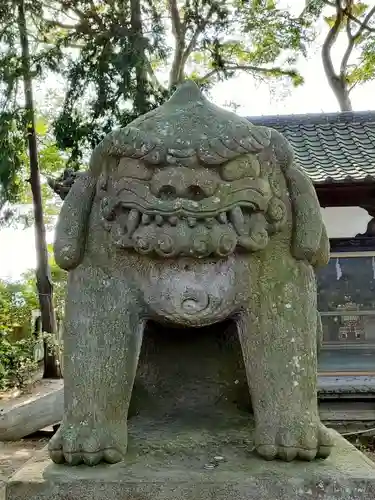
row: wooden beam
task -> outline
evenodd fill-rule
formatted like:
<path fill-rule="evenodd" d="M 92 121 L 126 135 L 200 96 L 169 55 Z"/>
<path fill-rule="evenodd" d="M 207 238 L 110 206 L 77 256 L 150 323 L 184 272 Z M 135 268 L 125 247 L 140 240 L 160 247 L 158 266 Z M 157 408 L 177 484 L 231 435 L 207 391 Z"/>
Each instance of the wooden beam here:
<path fill-rule="evenodd" d="M 315 187 L 319 201 L 322 207 L 358 206 L 362 207 L 366 206 L 375 206 L 375 182 L 371 181 L 372 182 L 355 182 L 316 184 Z"/>
<path fill-rule="evenodd" d="M 34 386 L 30 393 L 1 402 L 0 421 L 0 441 L 16 441 L 41 429 L 51 426 L 60 422 L 63 414 L 63 380 L 43 380 Z"/>

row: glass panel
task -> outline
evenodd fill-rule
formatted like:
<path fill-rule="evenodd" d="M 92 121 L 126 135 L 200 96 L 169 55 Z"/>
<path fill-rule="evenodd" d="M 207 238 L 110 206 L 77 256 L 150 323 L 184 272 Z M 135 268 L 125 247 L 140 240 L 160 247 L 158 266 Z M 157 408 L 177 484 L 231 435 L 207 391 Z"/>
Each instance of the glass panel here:
<path fill-rule="evenodd" d="M 351 311 L 348 307 L 348 311 L 340 311 L 338 314 L 333 312 L 321 312 L 323 331 L 323 341 L 325 345 L 333 344 L 339 346 L 350 346 L 354 347 L 366 344 L 371 344 L 375 346 L 375 311 Z"/>
<path fill-rule="evenodd" d="M 322 314 L 323 336 L 323 346 L 319 356 L 319 373 L 344 374 L 350 373 L 353 374 L 375 374 L 375 311 L 369 312 L 361 312 L 353 314 L 349 311 L 338 314 L 332 313 Z"/>
<path fill-rule="evenodd" d="M 339 256 L 333 256 L 327 266 L 317 271 L 318 297 L 318 308 L 321 314 L 323 330 L 323 345 L 319 357 L 319 373 L 336 374 L 375 374 L 375 257 L 358 255 L 357 257 Z"/>
<path fill-rule="evenodd" d="M 352 257 L 342 256 L 332 256 L 327 266 L 317 270 L 318 300 L 318 308 L 322 313 L 332 311 L 375 311 L 375 256 Z"/>
<path fill-rule="evenodd" d="M 375 348 L 367 351 L 349 349 L 341 350 L 328 349 L 322 349 L 319 356 L 318 369 L 319 375 L 359 375 L 375 375 Z"/>

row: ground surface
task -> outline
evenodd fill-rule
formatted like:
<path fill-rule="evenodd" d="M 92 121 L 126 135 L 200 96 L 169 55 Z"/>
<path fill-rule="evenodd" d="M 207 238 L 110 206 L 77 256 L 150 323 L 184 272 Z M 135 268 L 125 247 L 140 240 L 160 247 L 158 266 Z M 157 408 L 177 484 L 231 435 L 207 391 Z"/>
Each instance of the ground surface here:
<path fill-rule="evenodd" d="M 375 464 L 352 446 L 337 433 L 332 433 L 335 443 L 331 457 L 326 461 L 286 463 L 280 461 L 266 462 L 250 453 L 251 437 L 248 415 L 243 415 L 225 420 L 223 415 L 192 415 L 165 416 L 164 420 L 147 419 L 138 415 L 129 426 L 129 450 L 124 463 L 109 466 L 67 468 L 51 464 L 45 449 L 37 452 L 35 457 L 13 476 L 8 488 L 8 500 L 64 500 L 68 498 L 86 500 L 100 499 L 123 500 L 125 490 L 129 496 L 146 500 L 173 500 L 178 497 L 184 500 L 207 499 L 226 500 L 229 493 L 239 500 L 254 498 L 261 500 L 276 499 L 280 500 L 320 498 L 326 500 L 340 499 L 345 500 L 356 498 L 363 500 L 375 500 Z"/>
<path fill-rule="evenodd" d="M 0 442 L 0 492 L 1 486 L 14 472 L 18 470 L 33 456 L 35 452 L 45 447 L 53 433 L 52 428 L 37 433 L 25 439 L 15 442 Z M 375 438 L 364 438 L 360 437 L 356 438 L 353 437 L 349 440 L 373 460 L 375 461 Z M 0 393 L 0 409 L 6 407 L 13 398 L 19 399 L 20 395 L 16 393 L 8 394 Z M 21 398 L 32 398 L 37 394 L 41 394 L 41 389 L 40 385 L 36 384 L 24 395 Z M 190 442 L 184 442 L 179 444 L 188 449 L 192 446 Z M 224 433 L 227 439 L 231 433 L 225 430 Z M 237 430 L 233 431 L 237 436 Z M 191 433 L 189 433 L 189 440 L 191 437 Z M 219 434 L 224 430 L 220 429 Z M 165 443 L 161 446 L 165 447 Z"/>
<path fill-rule="evenodd" d="M 50 432 L 40 432 L 27 439 L 14 442 L 0 442 L 0 484 L 12 475 L 15 471 L 19 469 L 32 457 L 34 452 L 45 447 L 52 433 L 52 428 Z M 0 411 L 5 409 L 9 406 L 32 400 L 41 395 L 51 390 L 50 386 L 60 381 L 43 381 L 43 383 L 37 382 L 30 385 L 26 391 L 22 392 L 18 390 L 13 390 L 5 392 L 0 391 Z"/>
<path fill-rule="evenodd" d="M 17 442 L 0 442 L 0 482 L 7 480 L 15 471 L 19 469 L 32 457 L 34 453 L 47 445 L 49 438 L 53 433 L 41 432 L 28 439 L 24 439 Z M 364 449 L 363 446 L 358 445 L 358 448 L 369 456 L 375 463 L 375 445 L 369 445 L 367 449 Z"/>
<path fill-rule="evenodd" d="M 34 452 L 43 448 L 48 442 L 48 436 L 40 434 L 32 437 L 32 438 L 14 442 L 0 442 L 0 481 L 5 480 L 13 474 L 17 470 L 21 468 L 26 461 L 32 458 Z"/>

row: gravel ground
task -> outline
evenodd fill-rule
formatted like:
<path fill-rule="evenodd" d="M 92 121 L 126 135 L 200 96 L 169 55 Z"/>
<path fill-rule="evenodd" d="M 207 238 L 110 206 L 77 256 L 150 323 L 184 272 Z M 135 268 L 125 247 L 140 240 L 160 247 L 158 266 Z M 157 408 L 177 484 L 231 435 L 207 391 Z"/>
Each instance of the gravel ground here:
<path fill-rule="evenodd" d="M 25 439 L 15 442 L 0 442 L 0 481 L 9 478 L 14 472 L 22 467 L 26 461 L 32 458 L 34 452 L 41 449 L 47 445 L 49 438 L 41 432 L 41 434 L 37 434 L 33 437 L 29 439 Z"/>

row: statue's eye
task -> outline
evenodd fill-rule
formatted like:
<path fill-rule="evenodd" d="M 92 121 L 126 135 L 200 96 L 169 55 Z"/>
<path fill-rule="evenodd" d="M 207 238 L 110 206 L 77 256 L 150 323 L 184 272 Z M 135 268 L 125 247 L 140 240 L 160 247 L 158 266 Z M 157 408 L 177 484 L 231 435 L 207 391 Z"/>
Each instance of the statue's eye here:
<path fill-rule="evenodd" d="M 120 178 L 125 177 L 142 180 L 150 180 L 153 174 L 152 169 L 143 164 L 141 160 L 131 159 L 133 158 L 123 158 L 119 161 L 118 168 L 118 174 Z"/>
<path fill-rule="evenodd" d="M 234 160 L 225 165 L 222 169 L 222 178 L 227 181 L 231 181 L 236 180 L 247 177 L 258 177 L 260 173 L 260 165 L 258 160 L 256 156 L 250 154 Z"/>

